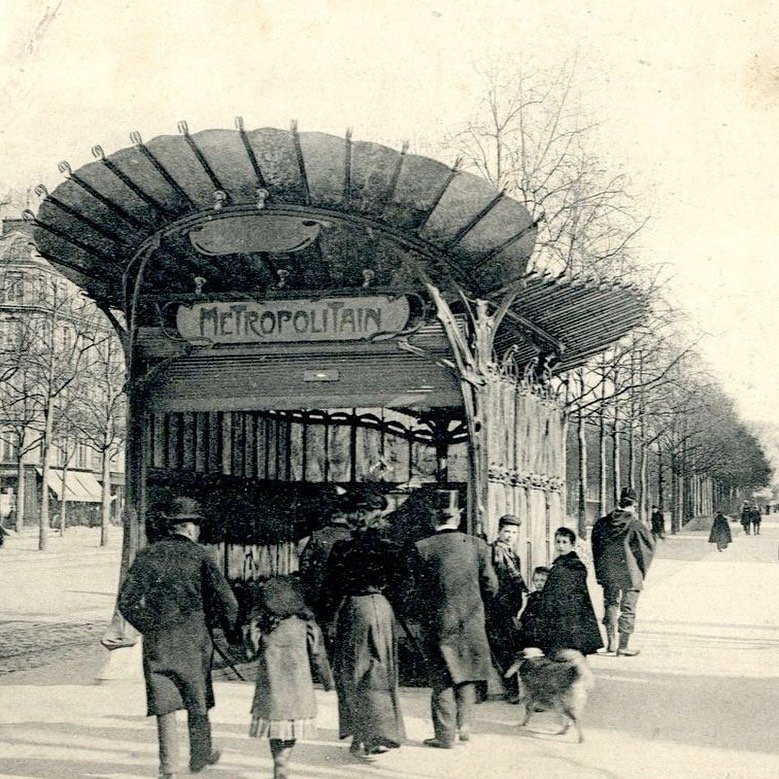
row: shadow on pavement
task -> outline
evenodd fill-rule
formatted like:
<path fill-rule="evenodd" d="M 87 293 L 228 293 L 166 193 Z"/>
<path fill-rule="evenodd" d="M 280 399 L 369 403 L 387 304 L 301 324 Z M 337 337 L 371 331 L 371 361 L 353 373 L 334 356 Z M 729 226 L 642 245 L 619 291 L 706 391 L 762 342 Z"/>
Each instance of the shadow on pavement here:
<path fill-rule="evenodd" d="M 776 738 L 777 679 L 677 675 L 673 674 L 631 675 L 629 669 L 609 671 L 609 678 L 597 678 L 597 686 L 591 695 L 583 718 L 585 731 L 588 726 L 630 733 L 641 738 L 701 746 L 779 754 L 779 742 Z M 750 717 L 744 718 L 745 709 L 750 711 Z"/>

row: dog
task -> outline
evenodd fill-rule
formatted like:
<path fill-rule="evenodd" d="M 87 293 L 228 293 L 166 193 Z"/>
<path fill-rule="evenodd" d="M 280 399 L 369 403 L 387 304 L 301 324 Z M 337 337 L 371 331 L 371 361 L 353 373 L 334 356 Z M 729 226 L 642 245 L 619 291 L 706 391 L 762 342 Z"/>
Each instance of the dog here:
<path fill-rule="evenodd" d="M 559 650 L 552 658 L 545 657 L 538 649 L 526 649 L 504 674 L 506 678 L 517 672 L 519 679 L 520 702 L 525 705 L 525 716 L 519 727 L 526 726 L 533 712 L 552 710 L 558 712 L 564 725 L 557 735 L 566 733 L 572 723 L 575 727 L 580 744 L 584 737 L 578 720 L 586 704 L 589 691 L 594 688 L 594 677 L 583 655 L 576 650 L 570 649 Z"/>

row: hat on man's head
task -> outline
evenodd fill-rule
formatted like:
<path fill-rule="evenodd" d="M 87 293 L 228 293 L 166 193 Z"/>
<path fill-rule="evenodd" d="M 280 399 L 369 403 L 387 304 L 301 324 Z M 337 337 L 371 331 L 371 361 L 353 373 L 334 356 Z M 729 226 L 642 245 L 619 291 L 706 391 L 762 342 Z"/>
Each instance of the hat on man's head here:
<path fill-rule="evenodd" d="M 189 522 L 197 524 L 201 523 L 203 519 L 199 503 L 192 498 L 184 497 L 177 497 L 172 500 L 168 510 L 162 512 L 162 515 L 169 525 L 174 525 Z"/>
<path fill-rule="evenodd" d="M 505 526 L 513 526 L 520 527 L 523 521 L 517 516 L 513 514 L 505 514 L 500 517 L 498 524 L 499 529 Z"/>
<path fill-rule="evenodd" d="M 630 487 L 624 487 L 621 491 L 619 503 L 621 507 L 622 506 L 633 504 L 637 502 L 637 497 L 636 493 L 634 489 Z"/>
<path fill-rule="evenodd" d="M 430 506 L 437 514 L 458 515 L 462 512 L 459 506 L 459 494 L 457 490 L 452 490 L 438 489 L 433 491 L 430 500 Z"/>
<path fill-rule="evenodd" d="M 355 489 L 353 490 L 348 490 L 338 497 L 337 505 L 339 510 L 346 513 L 361 511 L 374 511 L 379 510 L 383 511 L 387 509 L 388 503 L 387 499 L 382 493 L 375 489 Z"/>

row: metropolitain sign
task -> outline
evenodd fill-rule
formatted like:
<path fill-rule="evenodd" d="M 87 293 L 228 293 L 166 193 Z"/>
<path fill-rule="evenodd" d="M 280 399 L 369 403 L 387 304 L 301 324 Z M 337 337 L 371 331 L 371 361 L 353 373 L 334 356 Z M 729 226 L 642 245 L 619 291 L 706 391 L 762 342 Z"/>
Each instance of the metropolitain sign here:
<path fill-rule="evenodd" d="M 396 333 L 404 330 L 409 320 L 410 308 L 407 296 L 393 297 L 385 295 L 366 297 L 330 297 L 313 300 L 223 301 L 213 301 L 179 306 L 176 316 L 176 324 L 179 335 L 185 340 L 195 343 L 241 344 L 322 341 L 348 341 L 369 339 L 379 334 Z"/>

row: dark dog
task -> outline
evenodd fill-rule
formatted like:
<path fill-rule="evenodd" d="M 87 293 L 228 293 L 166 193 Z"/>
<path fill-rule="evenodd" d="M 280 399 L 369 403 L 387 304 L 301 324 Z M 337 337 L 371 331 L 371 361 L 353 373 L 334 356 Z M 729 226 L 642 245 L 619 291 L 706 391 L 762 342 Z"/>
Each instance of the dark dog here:
<path fill-rule="evenodd" d="M 583 736 L 578 719 L 586 704 L 588 691 L 594 687 L 594 677 L 583 655 L 575 649 L 559 650 L 552 659 L 542 656 L 527 656 L 532 650 L 525 650 L 525 655 L 517 660 L 505 673 L 506 677 L 518 672 L 520 700 L 525 706 L 525 716 L 519 727 L 524 727 L 528 722 L 533 712 L 553 710 L 560 714 L 563 724 L 560 734 L 565 733 L 572 722 L 576 729 L 579 743 L 583 742 Z"/>

